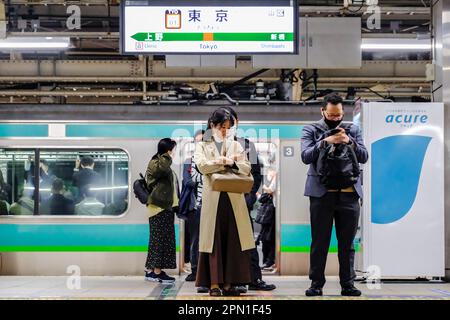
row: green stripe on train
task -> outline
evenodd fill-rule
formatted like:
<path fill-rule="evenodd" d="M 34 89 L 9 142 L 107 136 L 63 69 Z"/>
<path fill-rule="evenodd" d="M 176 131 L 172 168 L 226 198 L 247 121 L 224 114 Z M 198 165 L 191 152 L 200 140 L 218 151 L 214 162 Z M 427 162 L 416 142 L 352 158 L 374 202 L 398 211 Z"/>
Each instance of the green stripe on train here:
<path fill-rule="evenodd" d="M 0 246 L 0 252 L 147 252 L 148 248 L 147 246 Z M 281 252 L 286 253 L 310 253 L 310 246 L 281 246 Z M 330 253 L 337 253 L 337 247 L 332 246 L 329 250 Z M 360 246 L 355 247 L 356 252 L 360 252 Z M 177 246 L 175 251 L 180 252 L 180 248 L 181 247 Z"/>
<path fill-rule="evenodd" d="M 308 246 L 282 246 L 281 248 L 281 252 L 286 253 L 310 253 L 310 247 Z M 329 249 L 329 253 L 336 253 L 339 251 L 338 250 L 337 246 L 331 246 Z M 355 245 L 355 251 L 357 252 L 361 252 L 361 247 L 358 243 L 358 245 Z"/>

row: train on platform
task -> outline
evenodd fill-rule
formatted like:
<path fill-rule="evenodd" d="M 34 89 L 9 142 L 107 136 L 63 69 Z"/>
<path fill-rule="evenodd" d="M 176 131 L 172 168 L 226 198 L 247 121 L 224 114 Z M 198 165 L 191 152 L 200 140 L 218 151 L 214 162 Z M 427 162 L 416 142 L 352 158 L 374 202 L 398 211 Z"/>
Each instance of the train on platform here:
<path fill-rule="evenodd" d="M 1 105 L 0 113 L 0 169 L 5 183 L 9 185 L 8 206 L 0 217 L 0 275 L 66 275 L 76 269 L 83 275 L 142 275 L 146 258 L 149 228 L 146 208 L 133 195 L 132 184 L 146 169 L 147 163 L 156 150 L 157 142 L 163 137 L 172 137 L 178 141 L 177 154 L 173 167 L 181 181 L 183 164 L 192 157 L 194 132 L 204 127 L 210 113 L 221 105 L 177 105 L 63 105 Z M 263 168 L 264 176 L 270 168 L 277 173 L 276 208 L 276 259 L 274 267 L 267 272 L 278 275 L 307 275 L 309 266 L 310 227 L 309 220 L 309 200 L 303 194 L 308 167 L 301 162 L 300 141 L 303 126 L 321 118 L 319 103 L 304 103 L 292 105 L 245 105 L 233 106 L 239 115 L 239 132 L 255 143 Z M 33 165 L 44 159 L 47 172 L 63 180 L 67 197 L 76 197 L 77 190 L 71 182 L 77 159 L 88 154 L 95 160 L 95 169 L 103 178 L 103 185 L 97 189 L 103 210 L 97 214 L 49 215 L 44 212 L 40 201 L 49 190 L 43 183 L 35 190 L 27 181 L 27 174 L 43 170 Z M 183 274 L 185 270 L 185 221 L 176 218 L 177 270 L 167 270 L 173 274 Z M 336 248 L 337 242 L 333 232 L 327 274 L 336 275 L 338 271 Z M 28 212 L 13 209 L 28 194 Z M 346 120 L 351 120 L 353 105 L 351 101 L 345 101 Z M 356 252 L 360 253 L 359 234 L 355 242 Z M 257 207 L 250 213 L 254 218 Z"/>

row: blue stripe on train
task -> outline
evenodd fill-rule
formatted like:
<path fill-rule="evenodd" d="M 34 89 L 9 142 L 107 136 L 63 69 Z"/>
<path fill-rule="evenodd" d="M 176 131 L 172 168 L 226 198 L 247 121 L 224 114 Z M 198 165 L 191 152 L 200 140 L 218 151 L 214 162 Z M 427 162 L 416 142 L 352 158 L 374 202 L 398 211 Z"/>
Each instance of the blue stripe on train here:
<path fill-rule="evenodd" d="M 66 127 L 66 137 L 95 137 L 128 138 L 153 138 L 176 137 L 192 137 L 195 132 L 204 127 L 193 124 L 191 125 L 147 124 L 68 124 Z M 279 138 L 288 139 L 300 138 L 303 127 L 302 125 L 243 125 L 239 125 L 239 130 L 243 130 L 246 137 L 254 137 L 263 138 L 265 137 L 273 139 Z"/>
<path fill-rule="evenodd" d="M 49 132 L 48 125 L 28 124 L 0 124 L 0 137 L 48 137 Z"/>

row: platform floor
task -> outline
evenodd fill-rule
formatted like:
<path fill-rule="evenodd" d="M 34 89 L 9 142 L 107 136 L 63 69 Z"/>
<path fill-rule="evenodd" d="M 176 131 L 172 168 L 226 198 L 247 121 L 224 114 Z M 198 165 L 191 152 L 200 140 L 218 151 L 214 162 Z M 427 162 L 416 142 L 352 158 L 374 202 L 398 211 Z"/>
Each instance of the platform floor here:
<path fill-rule="evenodd" d="M 208 294 L 197 294 L 193 283 L 184 281 L 185 276 L 178 277 L 174 285 L 162 285 L 150 282 L 144 281 L 142 277 L 91 277 L 87 276 L 81 277 L 80 288 L 69 289 L 67 283 L 71 281 L 68 277 L 0 276 L 0 299 L 131 299 L 196 300 L 211 299 Z M 388 300 L 443 299 L 450 300 L 450 283 L 439 283 L 435 282 L 425 283 L 381 283 L 379 289 L 369 289 L 366 284 L 360 283 L 355 284 L 363 292 L 363 296 L 358 298 L 341 297 L 338 279 L 334 277 L 328 277 L 328 282 L 324 289 L 324 297 L 310 298 L 304 296 L 304 291 L 309 285 L 309 280 L 304 277 L 266 276 L 266 281 L 277 285 L 277 290 L 270 292 L 250 291 L 238 298 L 218 298 L 222 299 L 280 299 L 287 300 L 322 299 L 326 300 L 335 299 L 366 299 Z"/>

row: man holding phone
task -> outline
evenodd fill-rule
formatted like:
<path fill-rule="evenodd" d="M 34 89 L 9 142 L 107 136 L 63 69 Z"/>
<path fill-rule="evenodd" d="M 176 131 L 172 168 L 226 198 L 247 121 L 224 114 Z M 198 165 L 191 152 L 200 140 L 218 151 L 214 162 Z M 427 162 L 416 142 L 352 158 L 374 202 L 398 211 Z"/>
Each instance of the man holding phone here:
<path fill-rule="evenodd" d="M 359 201 L 363 196 L 360 175 L 353 186 L 337 190 L 331 190 L 322 183 L 316 169 L 320 153 L 330 145 L 347 145 L 352 148 L 359 163 L 366 163 L 368 159 L 368 153 L 364 145 L 360 129 L 354 125 L 344 125 L 343 99 L 338 94 L 331 94 L 325 97 L 321 111 L 323 118 L 318 122 L 304 127 L 301 142 L 301 154 L 302 160 L 309 168 L 304 195 L 310 198 L 311 233 L 312 237 L 310 260 L 310 269 L 309 276 L 312 282 L 311 287 L 305 292 L 307 296 L 321 296 L 323 287 L 325 283 L 325 269 L 334 220 L 338 242 L 339 274 L 342 289 L 341 294 L 345 296 L 360 296 L 361 292 L 354 285 L 355 274 L 354 267 L 354 252 L 353 242 L 357 231 L 360 212 L 360 205 Z"/>

